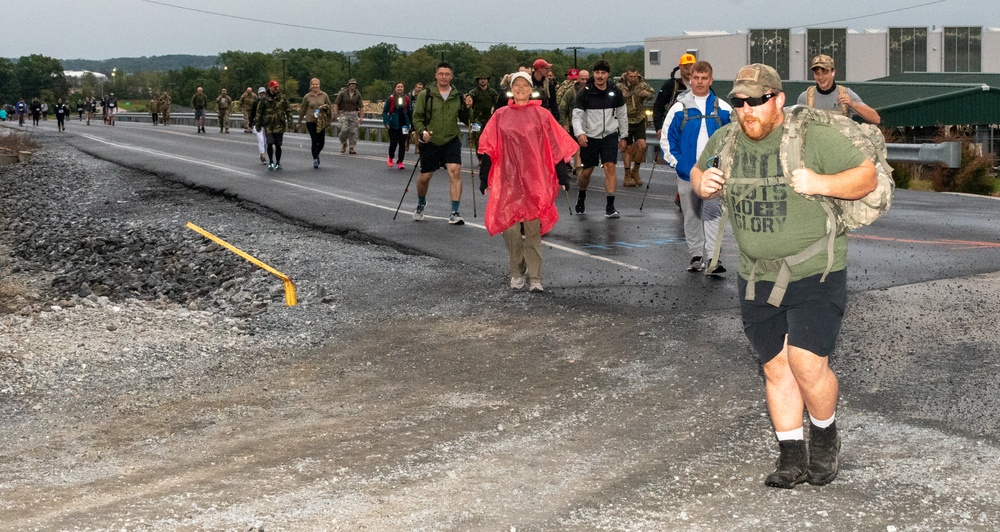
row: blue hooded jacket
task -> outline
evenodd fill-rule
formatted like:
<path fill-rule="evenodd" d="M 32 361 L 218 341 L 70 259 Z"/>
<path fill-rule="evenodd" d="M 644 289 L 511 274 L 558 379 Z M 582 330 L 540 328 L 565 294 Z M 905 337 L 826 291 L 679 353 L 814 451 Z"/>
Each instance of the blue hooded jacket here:
<path fill-rule="evenodd" d="M 667 134 L 670 147 L 670 153 L 677 161 L 676 170 L 678 177 L 686 181 L 690 181 L 690 171 L 698 159 L 699 154 L 697 149 L 702 120 L 706 120 L 706 127 L 709 138 L 717 130 L 723 126 L 730 123 L 730 111 L 728 105 L 719 105 L 717 121 L 714 117 L 716 112 L 715 108 L 717 103 L 724 104 L 720 102 L 714 92 L 709 93 L 705 106 L 707 115 L 702 115 L 700 110 L 695 106 L 695 96 L 689 91 L 678 97 L 676 104 L 683 105 L 682 111 L 678 111 L 673 115 Z"/>

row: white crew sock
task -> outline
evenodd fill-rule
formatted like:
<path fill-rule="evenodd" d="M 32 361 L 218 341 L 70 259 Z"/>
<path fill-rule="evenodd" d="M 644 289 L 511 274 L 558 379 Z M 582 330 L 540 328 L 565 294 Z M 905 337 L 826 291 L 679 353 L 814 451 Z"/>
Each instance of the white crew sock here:
<path fill-rule="evenodd" d="M 776 436 L 779 441 L 800 440 L 804 440 L 804 432 L 803 427 L 799 427 L 799 428 L 788 431 L 775 431 Z"/>
<path fill-rule="evenodd" d="M 826 429 L 834 423 L 836 414 L 835 412 L 829 419 L 825 420 L 818 420 L 810 414 L 809 417 L 811 424 L 816 427 Z"/>

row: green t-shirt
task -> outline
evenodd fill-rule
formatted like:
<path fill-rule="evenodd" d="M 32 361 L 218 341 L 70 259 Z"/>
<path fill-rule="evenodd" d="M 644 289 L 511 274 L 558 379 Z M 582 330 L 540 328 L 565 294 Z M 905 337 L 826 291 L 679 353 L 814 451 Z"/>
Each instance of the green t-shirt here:
<path fill-rule="evenodd" d="M 729 182 L 724 200 L 728 211 L 729 221 L 740 250 L 740 275 L 747 280 L 756 259 L 777 259 L 793 256 L 826 235 L 828 216 L 820 203 L 798 194 L 787 183 L 779 158 L 780 143 L 784 127 L 780 126 L 760 141 L 752 141 L 740 131 L 737 135 L 733 161 L 727 177 L 761 179 L 753 183 Z M 807 129 L 803 159 L 806 166 L 821 175 L 835 174 L 861 165 L 866 157 L 849 139 L 830 127 L 812 123 Z M 791 281 L 823 273 L 827 264 L 826 250 L 800 264 L 791 267 Z M 736 121 L 713 133 L 696 166 L 705 171 L 707 159 L 721 152 L 721 142 L 730 127 L 740 127 Z M 847 250 L 847 236 L 842 234 L 835 238 L 833 272 L 846 268 Z M 755 276 L 758 280 L 774 282 L 777 271 L 762 271 L 758 268 Z M 737 205 L 736 201 L 749 188 L 753 188 Z"/>

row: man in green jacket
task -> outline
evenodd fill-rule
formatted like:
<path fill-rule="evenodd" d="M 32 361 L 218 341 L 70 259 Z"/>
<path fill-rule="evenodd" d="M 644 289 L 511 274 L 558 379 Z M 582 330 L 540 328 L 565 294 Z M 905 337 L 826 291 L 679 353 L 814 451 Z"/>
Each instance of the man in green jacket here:
<path fill-rule="evenodd" d="M 416 99 L 412 122 L 420 143 L 420 176 L 417 183 L 418 203 L 413 215 L 415 221 L 423 220 L 427 193 L 431 177 L 438 168 L 445 167 L 449 175 L 450 183 L 451 214 L 449 218 L 449 225 L 463 225 L 464 221 L 458 212 L 462 191 L 462 184 L 461 180 L 462 148 L 459 136 L 459 121 L 468 123 L 472 99 L 468 94 L 462 95 L 450 85 L 454 76 L 451 64 L 443 62 L 436 67 L 435 78 L 436 82 L 419 93 Z"/>

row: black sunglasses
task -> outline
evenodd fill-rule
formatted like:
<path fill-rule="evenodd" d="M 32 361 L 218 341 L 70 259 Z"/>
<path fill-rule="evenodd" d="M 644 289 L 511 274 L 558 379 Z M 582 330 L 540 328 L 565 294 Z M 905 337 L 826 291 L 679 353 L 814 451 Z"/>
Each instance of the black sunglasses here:
<path fill-rule="evenodd" d="M 770 93 L 762 95 L 761 97 L 747 97 L 743 98 L 734 96 L 730 96 L 730 101 L 734 109 L 742 108 L 746 104 L 748 104 L 752 107 L 756 107 L 766 103 L 777 95 L 777 93 Z"/>

